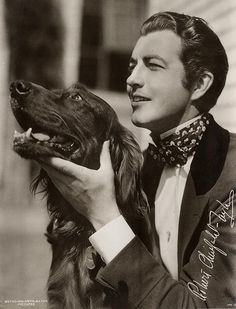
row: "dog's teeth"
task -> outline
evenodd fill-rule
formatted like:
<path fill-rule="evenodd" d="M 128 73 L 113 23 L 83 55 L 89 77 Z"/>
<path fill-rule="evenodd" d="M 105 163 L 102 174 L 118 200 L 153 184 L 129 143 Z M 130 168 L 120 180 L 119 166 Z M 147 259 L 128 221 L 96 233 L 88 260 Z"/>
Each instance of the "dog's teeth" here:
<path fill-rule="evenodd" d="M 32 130 L 32 128 L 30 128 L 25 132 L 25 136 L 28 138 L 30 138 Z"/>
<path fill-rule="evenodd" d="M 19 135 L 20 133 L 18 131 L 14 130 L 14 137 L 20 136 Z"/>
<path fill-rule="evenodd" d="M 19 132 L 15 130 L 14 133 L 13 137 L 16 138 L 21 137 L 25 134 L 23 133 L 19 133 Z"/>

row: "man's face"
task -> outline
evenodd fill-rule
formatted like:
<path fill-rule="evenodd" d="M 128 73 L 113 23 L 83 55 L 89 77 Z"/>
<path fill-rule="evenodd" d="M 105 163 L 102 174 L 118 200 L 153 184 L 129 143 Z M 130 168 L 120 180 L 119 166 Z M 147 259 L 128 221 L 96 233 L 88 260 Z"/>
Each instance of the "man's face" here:
<path fill-rule="evenodd" d="M 150 33 L 145 36 L 140 37 L 133 51 L 129 66 L 131 73 L 127 80 L 127 91 L 130 98 L 133 110 L 132 121 L 135 125 L 149 129 L 154 133 L 161 133 L 193 117 L 197 114 L 191 103 L 191 92 L 183 87 L 183 82 L 185 79 L 185 74 L 184 67 L 180 59 L 181 47 L 181 39 L 173 32 L 169 30 L 163 30 Z"/>

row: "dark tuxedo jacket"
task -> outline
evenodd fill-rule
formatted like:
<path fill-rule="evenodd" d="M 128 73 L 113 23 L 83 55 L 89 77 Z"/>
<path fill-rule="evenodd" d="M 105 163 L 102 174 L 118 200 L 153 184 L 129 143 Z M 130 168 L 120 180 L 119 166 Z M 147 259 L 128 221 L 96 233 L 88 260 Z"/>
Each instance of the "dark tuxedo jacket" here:
<path fill-rule="evenodd" d="M 192 162 L 187 180 L 182 202 L 179 225 L 178 244 L 178 255 L 179 281 L 174 280 L 168 272 L 162 262 L 160 256 L 158 238 L 153 221 L 155 195 L 160 178 L 162 169 L 156 162 L 146 156 L 143 172 L 143 184 L 151 207 L 150 216 L 150 224 L 148 229 L 149 241 L 142 240 L 137 235 L 108 265 L 99 272 L 97 279 L 105 288 L 113 301 L 112 306 L 121 309 L 127 308 L 168 309 L 221 308 L 231 308 L 236 302 L 236 159 L 236 135 L 230 133 L 221 127 L 212 119 L 203 137 Z"/>

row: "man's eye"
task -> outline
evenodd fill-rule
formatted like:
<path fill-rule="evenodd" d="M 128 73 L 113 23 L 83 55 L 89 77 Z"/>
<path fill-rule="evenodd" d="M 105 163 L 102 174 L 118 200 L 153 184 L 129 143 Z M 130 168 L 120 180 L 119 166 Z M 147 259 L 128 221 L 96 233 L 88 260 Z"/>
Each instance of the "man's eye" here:
<path fill-rule="evenodd" d="M 165 68 L 161 65 L 157 63 L 148 63 L 148 67 L 151 69 L 162 69 L 160 68 L 164 69 Z"/>
<path fill-rule="evenodd" d="M 70 98 L 76 101 L 82 101 L 83 100 L 79 93 L 74 94 L 70 95 Z"/>

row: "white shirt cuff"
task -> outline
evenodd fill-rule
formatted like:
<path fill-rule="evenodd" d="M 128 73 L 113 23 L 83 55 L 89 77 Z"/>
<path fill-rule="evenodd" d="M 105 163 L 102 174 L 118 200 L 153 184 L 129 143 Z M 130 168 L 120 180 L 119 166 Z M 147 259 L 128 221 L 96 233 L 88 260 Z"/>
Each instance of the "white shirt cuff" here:
<path fill-rule="evenodd" d="M 107 265 L 135 236 L 132 230 L 127 223 L 122 215 L 121 215 L 104 226 L 88 238 L 90 242 L 95 249 L 104 260 Z"/>

